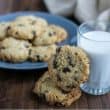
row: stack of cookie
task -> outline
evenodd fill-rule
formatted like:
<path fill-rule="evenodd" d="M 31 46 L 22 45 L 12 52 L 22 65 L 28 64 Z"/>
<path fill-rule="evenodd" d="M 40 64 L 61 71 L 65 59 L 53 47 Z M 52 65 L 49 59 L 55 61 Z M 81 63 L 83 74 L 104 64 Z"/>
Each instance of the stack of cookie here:
<path fill-rule="evenodd" d="M 66 30 L 59 26 L 53 24 L 49 24 L 44 18 L 37 17 L 35 16 L 30 15 L 26 16 L 19 16 L 15 19 L 12 21 L 8 22 L 4 22 L 0 23 L 0 59 L 4 61 L 17 62 L 22 62 L 27 60 L 34 61 L 48 61 L 48 60 L 55 52 L 57 45 L 56 47 L 56 43 L 58 43 L 62 41 L 67 38 L 67 34 Z"/>
<path fill-rule="evenodd" d="M 63 47 L 58 47 L 56 50 L 56 54 L 51 57 L 48 63 L 48 72 L 44 73 L 44 75 L 37 81 L 35 85 L 34 92 L 35 93 L 39 96 L 45 98 L 47 102 L 48 102 L 51 104 L 56 104 L 65 106 L 69 106 L 75 101 L 80 98 L 81 94 L 80 87 L 79 89 L 80 84 L 87 80 L 89 73 L 89 60 L 87 56 L 83 50 L 77 47 L 65 46 L 61 46 Z"/>

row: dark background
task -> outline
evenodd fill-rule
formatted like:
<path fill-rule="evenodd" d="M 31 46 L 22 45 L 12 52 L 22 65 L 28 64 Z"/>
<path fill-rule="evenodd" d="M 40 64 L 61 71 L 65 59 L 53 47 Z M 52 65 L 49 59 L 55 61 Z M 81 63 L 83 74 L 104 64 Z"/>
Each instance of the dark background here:
<path fill-rule="evenodd" d="M 0 108 L 28 108 L 32 109 L 37 108 L 45 108 L 43 109 L 50 108 L 64 108 L 62 107 L 50 106 L 44 101 L 39 100 L 36 95 L 32 93 L 32 90 L 34 86 L 35 82 L 47 69 L 31 71 L 16 71 L 4 70 L 0 69 Z M 48 11 L 43 3 L 43 1 L 41 0 L 0 0 L 0 14 L 4 14 L 12 12 L 21 11 L 42 11 Z M 110 106 L 110 94 L 107 94 L 103 96 L 93 96 L 83 93 L 80 99 L 73 104 L 68 108 L 75 108 L 79 109 L 80 108 L 86 109 L 93 108 L 91 109 L 108 108 L 109 110 Z M 78 23 L 76 19 L 72 16 L 66 17 L 76 23 Z M 53 0 L 49 0 L 51 1 Z"/>

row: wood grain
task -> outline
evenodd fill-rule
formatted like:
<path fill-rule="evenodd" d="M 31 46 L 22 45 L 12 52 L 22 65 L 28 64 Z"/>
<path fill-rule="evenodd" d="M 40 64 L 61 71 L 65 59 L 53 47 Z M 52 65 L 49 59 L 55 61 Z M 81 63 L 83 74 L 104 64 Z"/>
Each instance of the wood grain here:
<path fill-rule="evenodd" d="M 43 2 L 43 0 L 0 0 L 0 14 L 5 14 L 10 12 L 23 11 L 47 11 L 47 10 Z"/>
<path fill-rule="evenodd" d="M 34 86 L 35 81 L 37 81 L 40 76 L 46 71 L 46 69 L 44 70 L 26 71 L 14 71 L 4 70 L 0 69 L 0 108 L 26 108 L 35 109 L 42 108 L 46 109 L 53 108 L 62 108 L 64 107 L 49 106 L 45 101 L 41 101 L 35 94 L 33 94 L 32 90 Z M 32 10 L 35 11 L 48 11 L 43 3 L 43 0 L 0 0 L 0 14 L 4 14 L 12 12 L 21 11 L 25 10 L 28 11 Z M 106 109 L 104 108 L 109 109 L 110 107 L 110 94 L 108 94 L 101 96 L 93 96 L 83 93 L 80 99 L 77 101 L 70 107 L 68 108 L 81 109 Z M 68 17 L 71 19 L 73 19 L 73 17 Z"/>
<path fill-rule="evenodd" d="M 45 101 L 41 101 L 35 94 L 33 94 L 32 90 L 34 86 L 35 81 L 37 81 L 40 76 L 47 70 L 45 69 L 46 70 L 26 71 L 0 71 L 0 108 L 32 108 L 30 109 L 39 108 L 62 108 L 64 107 L 49 106 Z M 83 93 L 80 99 L 77 101 L 70 107 L 68 108 L 77 108 L 77 109 L 81 108 L 86 109 L 84 108 L 92 109 L 110 108 L 110 94 L 107 94 L 103 96 L 96 96 L 88 95 L 84 93 Z"/>

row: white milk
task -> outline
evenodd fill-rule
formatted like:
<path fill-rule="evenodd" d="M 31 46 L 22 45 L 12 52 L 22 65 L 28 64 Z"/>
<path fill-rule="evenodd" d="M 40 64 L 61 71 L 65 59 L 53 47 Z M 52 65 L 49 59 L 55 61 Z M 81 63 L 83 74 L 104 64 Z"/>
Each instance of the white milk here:
<path fill-rule="evenodd" d="M 82 48 L 87 52 L 89 57 L 90 57 L 90 74 L 88 82 L 90 85 L 90 86 L 94 88 L 94 87 L 98 89 L 101 88 L 106 88 L 110 87 L 110 33 L 101 31 L 90 31 L 92 32 L 88 32 L 82 35 L 86 37 L 87 38 L 85 38 L 81 36 L 77 36 L 81 38 L 78 38 L 78 46 Z"/>

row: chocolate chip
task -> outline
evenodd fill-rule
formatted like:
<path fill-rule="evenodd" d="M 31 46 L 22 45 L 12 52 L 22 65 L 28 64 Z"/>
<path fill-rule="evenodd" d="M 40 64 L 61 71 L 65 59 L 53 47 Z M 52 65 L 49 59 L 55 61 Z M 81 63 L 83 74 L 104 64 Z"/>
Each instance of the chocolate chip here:
<path fill-rule="evenodd" d="M 30 48 L 29 53 L 30 56 L 32 51 L 32 50 Z"/>
<path fill-rule="evenodd" d="M 58 81 L 62 81 L 61 76 L 60 78 L 59 74 L 57 74 L 57 79 Z"/>
<path fill-rule="evenodd" d="M 58 68 L 56 60 L 54 60 L 53 62 L 53 66 L 56 70 L 57 66 Z"/>
<path fill-rule="evenodd" d="M 5 47 L 0 47 L 0 49 L 5 49 Z"/>
<path fill-rule="evenodd" d="M 79 73 L 77 72 L 79 71 L 74 71 L 75 74 Z"/>
<path fill-rule="evenodd" d="M 55 33 L 57 32 L 53 32 L 53 35 L 57 34 Z"/>
<path fill-rule="evenodd" d="M 70 89 L 75 88 L 75 85 L 68 85 L 65 87 L 70 88 L 72 88 Z"/>
<path fill-rule="evenodd" d="M 53 105 L 60 107 L 61 106 L 62 108 L 62 104 L 59 102 L 55 102 L 55 104 Z"/>
<path fill-rule="evenodd" d="M 30 23 L 33 25 L 37 22 L 34 20 Z"/>
<path fill-rule="evenodd" d="M 39 59 L 41 57 L 38 55 L 35 56 Z"/>
<path fill-rule="evenodd" d="M 73 67 L 75 67 L 75 64 L 71 64 L 73 63 L 69 64 Z"/>
<path fill-rule="evenodd" d="M 43 57 L 47 58 L 49 56 L 46 55 Z"/>
<path fill-rule="evenodd" d="M 18 26 L 23 27 L 21 26 L 25 26 L 22 24 L 18 24 Z"/>
<path fill-rule="evenodd" d="M 65 73 L 70 72 L 72 71 L 67 67 L 64 67 L 66 68 L 63 68 L 63 72 Z"/>
<path fill-rule="evenodd" d="M 36 31 L 34 30 L 32 31 L 33 37 L 36 37 Z"/>
<path fill-rule="evenodd" d="M 76 57 L 77 55 L 79 54 L 75 52 Z"/>
<path fill-rule="evenodd" d="M 41 62 L 40 56 L 38 55 L 36 55 L 37 61 L 40 62 Z"/>
<path fill-rule="evenodd" d="M 50 91 L 46 90 L 45 89 L 45 93 L 48 93 Z"/>
<path fill-rule="evenodd" d="M 58 47 L 56 50 L 56 52 L 60 53 L 59 52 L 61 51 L 61 47 Z"/>
<path fill-rule="evenodd" d="M 49 32 L 48 34 L 51 38 L 51 36 L 56 34 L 56 32 Z"/>
<path fill-rule="evenodd" d="M 82 62 L 82 59 L 78 60 L 81 62 Z"/>
<path fill-rule="evenodd" d="M 73 88 L 76 88 L 75 85 L 70 86 Z"/>
<path fill-rule="evenodd" d="M 78 81 L 77 77 L 75 77 L 74 80 L 77 81 Z"/>
<path fill-rule="evenodd" d="M 8 26 L 6 30 L 8 31 L 8 30 L 12 28 L 9 26 Z"/>
<path fill-rule="evenodd" d="M 25 44 L 25 47 L 28 48 L 29 48 L 29 45 Z"/>
<path fill-rule="evenodd" d="M 50 31 L 48 35 L 51 37 L 52 35 L 52 33 Z"/>
<path fill-rule="evenodd" d="M 17 32 L 14 34 L 18 35 L 20 33 Z"/>
<path fill-rule="evenodd" d="M 72 59 L 69 55 L 68 57 L 68 61 L 69 65 L 72 65 L 70 66 L 75 67 L 75 64 L 73 64 Z"/>
<path fill-rule="evenodd" d="M 67 91 L 66 91 L 62 89 L 61 88 L 61 92 L 64 94 L 67 94 L 69 92 Z"/>

